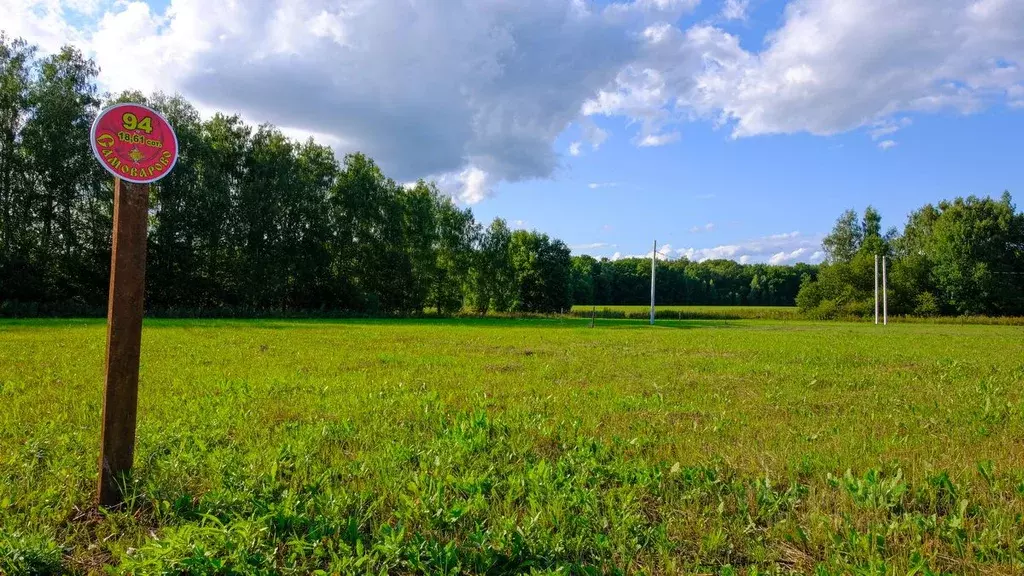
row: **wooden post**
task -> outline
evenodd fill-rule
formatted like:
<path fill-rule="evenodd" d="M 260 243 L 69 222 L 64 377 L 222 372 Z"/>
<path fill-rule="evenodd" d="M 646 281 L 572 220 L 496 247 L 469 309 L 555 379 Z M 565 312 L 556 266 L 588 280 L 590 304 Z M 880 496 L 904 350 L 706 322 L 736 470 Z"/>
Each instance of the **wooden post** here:
<path fill-rule="evenodd" d="M 114 194 L 113 232 L 107 327 L 107 339 L 98 496 L 99 506 L 114 507 L 123 503 L 122 486 L 132 466 L 136 428 L 140 353 L 144 298 L 149 192 L 149 184 L 135 184 L 115 178 Z"/>

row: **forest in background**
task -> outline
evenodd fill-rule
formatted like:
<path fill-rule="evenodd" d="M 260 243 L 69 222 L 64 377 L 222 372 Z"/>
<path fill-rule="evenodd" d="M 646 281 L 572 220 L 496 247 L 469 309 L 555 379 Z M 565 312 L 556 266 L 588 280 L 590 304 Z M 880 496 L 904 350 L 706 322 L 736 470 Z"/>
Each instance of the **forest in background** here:
<path fill-rule="evenodd" d="M 146 310 L 163 315 L 400 314 L 475 312 L 559 312 L 578 304 L 614 305 L 649 303 L 650 260 L 641 258 L 614 260 L 572 255 L 565 243 L 537 231 L 513 230 L 500 218 L 485 226 L 427 181 L 404 186 L 387 177 L 371 159 L 355 152 L 338 159 L 330 147 L 288 139 L 273 125 L 248 126 L 236 115 L 215 114 L 206 120 L 182 96 L 98 93 L 96 65 L 71 46 L 42 58 L 31 45 L 0 35 L 0 315 L 104 315 L 110 263 L 112 179 L 93 157 L 89 144 L 90 125 L 102 106 L 127 101 L 145 103 L 167 116 L 179 138 L 180 156 L 174 171 L 151 187 Z M 806 314 L 821 317 L 864 315 L 871 310 L 874 254 L 886 254 L 892 260 L 890 310 L 894 313 L 1024 315 L 1024 223 L 1007 193 L 1001 200 L 967 198 L 925 207 L 911 215 L 904 233 L 882 233 L 878 213 L 869 208 L 862 222 L 852 210 L 843 215 L 825 242 L 826 264 L 786 266 L 678 259 L 660 262 L 656 282 L 659 305 L 799 305 Z"/>
<path fill-rule="evenodd" d="M 338 160 L 331 149 L 311 141 L 295 142 L 270 125 L 248 126 L 237 116 L 217 114 L 205 120 L 183 97 L 129 93 L 103 97 L 97 92 L 97 66 L 72 47 L 42 58 L 25 42 L 3 38 L 0 42 L 0 313 L 8 315 L 104 314 L 107 295 L 111 236 L 112 180 L 93 157 L 88 141 L 90 125 L 102 106 L 117 102 L 140 102 L 161 111 L 175 128 L 181 155 L 173 172 L 151 187 L 146 308 L 170 315 L 262 314 L 274 312 L 416 314 L 429 307 L 445 314 L 467 309 L 479 312 L 552 312 L 569 309 L 573 303 L 643 303 L 649 293 L 649 260 L 596 261 L 588 256 L 572 257 L 566 243 L 535 231 L 513 230 L 500 218 L 485 227 L 428 181 L 406 187 L 385 176 L 373 160 L 357 152 Z M 676 261 L 664 263 L 658 281 L 660 300 L 667 304 L 793 304 L 802 274 L 814 267 L 746 266 L 727 261 L 698 263 Z"/>
<path fill-rule="evenodd" d="M 869 206 L 861 217 L 851 209 L 839 216 L 832 231 L 823 241 L 826 259 L 816 278 L 804 278 L 796 303 L 806 315 L 821 318 L 849 316 L 868 316 L 874 314 L 875 256 L 888 260 L 888 306 L 890 313 L 919 316 L 957 315 L 1024 316 L 1024 213 L 1017 211 L 1009 192 L 1004 192 L 999 199 L 971 196 L 927 205 L 910 214 L 902 232 L 892 227 L 883 234 L 881 213 Z"/>

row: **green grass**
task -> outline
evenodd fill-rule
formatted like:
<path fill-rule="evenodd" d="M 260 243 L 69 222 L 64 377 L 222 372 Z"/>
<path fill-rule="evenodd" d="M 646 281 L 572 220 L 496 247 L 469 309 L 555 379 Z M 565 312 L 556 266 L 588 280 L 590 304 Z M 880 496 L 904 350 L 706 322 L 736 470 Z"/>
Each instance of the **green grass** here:
<path fill-rule="evenodd" d="M 640 321 L 541 320 L 484 319 L 399 321 L 148 321 L 144 329 L 138 440 L 128 508 L 115 512 L 92 512 L 98 444 L 105 328 L 103 321 L 7 321 L 0 324 L 0 574 L 86 572 L 105 566 L 133 574 L 480 573 L 612 573 L 1021 574 L 1024 557 L 1024 331 L 1010 326 L 894 325 L 752 321 L 664 321 L 652 329 Z"/>
<path fill-rule="evenodd" d="M 793 320 L 801 318 L 797 307 L 776 306 L 686 306 L 656 306 L 656 319 L 679 320 L 716 319 L 734 320 L 747 319 Z M 649 319 L 650 307 L 641 305 L 618 305 L 602 306 L 598 305 L 596 309 L 595 317 L 615 319 Z M 572 315 L 580 317 L 590 318 L 595 309 L 594 305 L 578 305 L 572 307 Z"/>

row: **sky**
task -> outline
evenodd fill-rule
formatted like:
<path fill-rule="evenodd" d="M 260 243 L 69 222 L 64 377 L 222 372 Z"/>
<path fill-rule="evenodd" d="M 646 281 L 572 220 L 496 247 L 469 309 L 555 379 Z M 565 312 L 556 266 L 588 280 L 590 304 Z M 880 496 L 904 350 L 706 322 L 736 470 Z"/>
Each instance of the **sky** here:
<path fill-rule="evenodd" d="M 398 182 L 432 179 L 485 223 L 502 216 L 512 227 L 536 229 L 566 242 L 575 253 L 606 257 L 650 255 L 654 240 L 662 257 L 784 263 L 821 261 L 821 240 L 844 209 L 879 208 L 885 226 L 902 226 L 910 210 L 954 196 L 1024 194 L 1024 1 L 1015 0 L 227 0 L 0 0 L 0 30 L 38 45 L 44 54 L 71 43 L 98 62 L 101 90 L 137 89 L 182 94 L 207 115 L 215 111 L 239 114 L 252 123 L 272 122 L 296 138 L 311 136 L 342 154 L 358 150 L 369 154 Z"/>

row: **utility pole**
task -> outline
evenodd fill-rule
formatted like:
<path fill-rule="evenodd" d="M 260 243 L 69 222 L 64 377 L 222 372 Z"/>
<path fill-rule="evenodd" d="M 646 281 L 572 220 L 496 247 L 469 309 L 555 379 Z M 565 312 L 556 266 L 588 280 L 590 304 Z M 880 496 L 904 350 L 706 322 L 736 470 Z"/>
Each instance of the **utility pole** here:
<path fill-rule="evenodd" d="M 874 322 L 877 326 L 879 322 L 879 256 L 876 254 L 874 258 Z"/>
<path fill-rule="evenodd" d="M 886 256 L 883 255 L 882 260 L 882 273 L 883 295 L 883 325 L 887 325 L 887 280 L 886 269 L 887 267 Z"/>
<path fill-rule="evenodd" d="M 655 325 L 655 290 L 656 268 L 657 247 L 657 243 L 655 239 L 652 252 L 651 277 L 651 296 L 650 319 L 650 325 Z"/>

